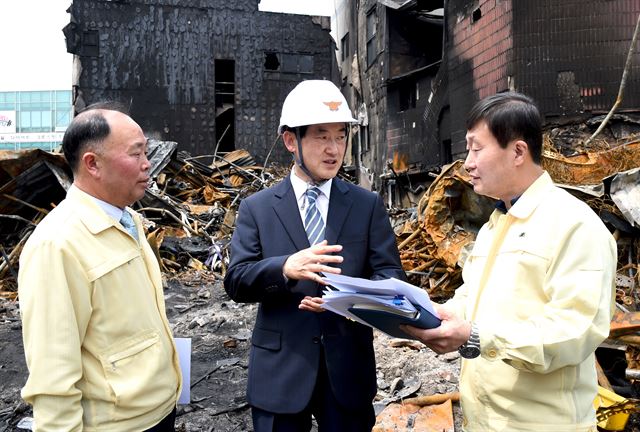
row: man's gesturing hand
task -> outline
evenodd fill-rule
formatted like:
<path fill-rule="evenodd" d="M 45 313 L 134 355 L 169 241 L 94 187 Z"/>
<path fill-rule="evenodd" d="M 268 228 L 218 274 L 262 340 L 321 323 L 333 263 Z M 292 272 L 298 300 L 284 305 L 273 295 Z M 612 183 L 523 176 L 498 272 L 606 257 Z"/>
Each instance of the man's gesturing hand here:
<path fill-rule="evenodd" d="M 320 243 L 291 255 L 286 261 L 283 268 L 283 273 L 287 278 L 298 280 L 305 279 L 315 281 L 322 284 L 325 284 L 318 273 L 321 272 L 339 274 L 341 270 L 339 268 L 327 266 L 330 263 L 342 263 L 343 257 L 334 254 L 339 252 L 343 249 L 341 245 L 328 245 L 326 239 Z"/>

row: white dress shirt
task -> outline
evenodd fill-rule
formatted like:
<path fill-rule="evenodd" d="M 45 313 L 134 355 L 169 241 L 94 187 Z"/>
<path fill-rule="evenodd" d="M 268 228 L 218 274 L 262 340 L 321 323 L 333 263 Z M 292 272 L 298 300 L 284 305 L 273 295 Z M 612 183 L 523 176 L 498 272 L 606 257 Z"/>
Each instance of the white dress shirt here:
<path fill-rule="evenodd" d="M 87 194 L 90 198 L 94 200 L 105 212 L 108 215 L 114 219 L 119 222 L 122 217 L 124 210 L 109 203 L 99 199 L 91 195 Z M 71 188 L 76 188 L 78 187 L 72 184 Z"/>
<path fill-rule="evenodd" d="M 295 173 L 295 169 L 291 170 L 290 179 L 293 187 L 301 218 L 304 224 L 306 209 L 308 204 L 305 192 L 313 186 L 313 185 L 306 182 L 298 177 Z M 321 190 L 316 201 L 316 206 L 319 211 L 326 226 L 332 179 L 328 179 L 322 185 L 316 186 Z"/>

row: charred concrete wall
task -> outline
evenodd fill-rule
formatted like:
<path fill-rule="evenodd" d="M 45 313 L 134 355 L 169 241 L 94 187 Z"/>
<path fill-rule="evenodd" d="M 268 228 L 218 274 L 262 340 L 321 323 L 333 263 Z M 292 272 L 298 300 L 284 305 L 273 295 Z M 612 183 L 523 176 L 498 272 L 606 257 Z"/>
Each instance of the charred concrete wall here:
<path fill-rule="evenodd" d="M 389 42 L 388 51 L 389 74 L 386 84 L 387 125 L 386 136 L 388 151 L 393 161 L 392 167 L 396 173 L 409 170 L 420 171 L 439 165 L 445 161 L 438 145 L 430 146 L 426 137 L 429 133 L 422 116 L 429 102 L 435 76 L 441 63 L 443 46 L 443 35 L 442 20 L 430 21 L 422 16 L 422 10 L 416 9 L 400 10 L 387 9 Z"/>
<path fill-rule="evenodd" d="M 473 103 L 485 96 L 510 89 L 526 93 L 535 99 L 548 122 L 561 119 L 582 118 L 608 111 L 615 102 L 636 19 L 640 11 L 640 2 L 633 0 L 571 0 L 560 2 L 548 0 L 532 1 L 497 0 L 449 0 L 447 9 L 449 42 L 447 47 L 449 66 L 449 87 L 452 151 L 455 158 L 465 156 L 464 120 Z M 640 111 L 640 59 L 636 51 L 620 111 Z"/>
<path fill-rule="evenodd" d="M 465 133 L 466 135 L 465 121 L 467 113 L 475 102 L 483 97 L 509 89 L 509 69 L 513 55 L 512 36 L 513 23 L 511 1 L 489 0 L 474 1 L 462 0 L 452 0 L 449 4 L 450 9 L 446 11 L 450 19 L 448 55 L 449 65 L 449 88 L 450 108 L 453 125 L 451 133 L 452 155 L 460 157 L 466 152 Z"/>
<path fill-rule="evenodd" d="M 351 128 L 355 133 L 345 155 L 344 165 L 353 170 L 360 165 L 359 156 L 362 149 L 366 147 L 366 107 L 361 100 L 362 88 L 360 78 L 360 72 L 362 59 L 358 50 L 358 13 L 348 0 L 335 1 L 335 14 L 332 18 L 332 33 L 337 45 L 336 56 L 338 73 L 341 81 L 342 91 L 355 117 L 359 119 L 360 127 Z M 361 182 L 366 184 L 367 180 L 365 176 Z"/>
<path fill-rule="evenodd" d="M 357 11 L 358 31 L 358 55 L 361 56 L 360 63 L 361 99 L 365 106 L 368 120 L 368 125 L 364 131 L 367 145 L 362 150 L 360 157 L 362 164 L 370 175 L 372 187 L 376 189 L 378 181 L 377 176 L 386 171 L 386 162 L 392 158 L 386 138 L 387 111 L 386 102 L 386 89 L 383 84 L 388 75 L 387 69 L 388 65 L 386 47 L 387 38 L 386 33 L 386 8 L 372 0 L 367 0 L 360 3 L 360 7 Z"/>
<path fill-rule="evenodd" d="M 405 172 L 412 166 L 439 165 L 442 156 L 437 145 L 435 151 L 430 151 L 425 140 L 424 114 L 442 55 L 442 22 L 430 22 L 422 16 L 425 8 L 435 8 L 434 3 L 442 6 L 442 2 L 409 2 L 400 0 L 367 0 L 363 1 L 345 0 L 337 3 L 336 35 L 343 88 L 352 107 L 360 120 L 360 127 L 354 139 L 353 158 L 357 166 L 361 184 L 376 189 L 382 187 L 381 176 L 389 175 L 395 176 L 394 172 Z"/>
<path fill-rule="evenodd" d="M 532 2 L 513 2 L 514 55 L 513 62 L 513 73 L 515 77 L 515 85 L 518 89 L 535 97 L 547 117 L 572 116 L 585 112 L 597 113 L 608 112 L 616 99 L 625 62 L 640 9 L 640 3 L 636 0 L 597 0 L 556 2 L 547 0 Z M 636 48 L 623 102 L 618 111 L 633 110 L 637 111 L 640 106 L 640 56 Z"/>
<path fill-rule="evenodd" d="M 423 116 L 431 89 L 433 77 L 427 73 L 431 70 L 425 70 L 410 76 L 391 81 L 387 87 L 387 98 L 388 116 L 386 134 L 388 153 L 392 159 L 392 168 L 397 173 L 405 172 L 410 169 L 421 169 L 440 164 L 440 151 L 438 147 L 429 148 L 425 139 L 427 133 Z M 432 69 L 437 71 L 437 67 Z"/>
<path fill-rule="evenodd" d="M 329 33 L 329 18 L 258 12 L 258 0 L 223 1 L 219 0 L 73 0 L 70 23 L 65 30 L 68 51 L 75 54 L 76 74 L 74 81 L 76 110 L 103 99 L 120 100 L 130 105 L 133 118 L 138 121 L 149 136 L 159 139 L 177 141 L 182 149 L 194 154 L 212 154 L 219 142 L 218 151 L 228 151 L 238 147 L 249 149 L 258 162 L 263 162 L 274 143 L 282 103 L 288 92 L 302 79 L 334 79 L 336 67 L 334 52 L 335 48 Z M 291 159 L 277 143 L 268 161 L 286 163 Z"/>

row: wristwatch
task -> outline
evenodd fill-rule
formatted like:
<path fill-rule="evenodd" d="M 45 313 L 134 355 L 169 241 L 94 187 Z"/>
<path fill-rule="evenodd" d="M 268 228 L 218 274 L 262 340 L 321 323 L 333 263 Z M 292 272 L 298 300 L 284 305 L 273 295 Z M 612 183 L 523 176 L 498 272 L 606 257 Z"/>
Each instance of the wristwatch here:
<path fill-rule="evenodd" d="M 459 354 L 464 358 L 469 359 L 477 358 L 480 354 L 480 340 L 477 326 L 475 322 L 471 322 L 471 331 L 470 336 L 467 342 L 460 346 L 458 349 Z"/>

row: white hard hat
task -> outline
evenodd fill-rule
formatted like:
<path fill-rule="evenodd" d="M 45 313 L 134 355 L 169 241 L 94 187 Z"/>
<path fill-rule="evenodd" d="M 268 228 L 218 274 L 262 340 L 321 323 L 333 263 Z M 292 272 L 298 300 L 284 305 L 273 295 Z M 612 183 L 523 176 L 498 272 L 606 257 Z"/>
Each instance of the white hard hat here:
<path fill-rule="evenodd" d="M 351 122 L 358 122 L 353 117 L 345 98 L 335 84 L 327 80 L 307 80 L 298 84 L 288 95 L 283 104 L 278 133 L 283 134 L 285 125 L 292 128 L 302 126 L 327 123 Z"/>

